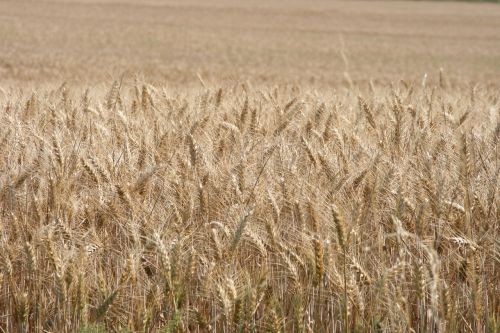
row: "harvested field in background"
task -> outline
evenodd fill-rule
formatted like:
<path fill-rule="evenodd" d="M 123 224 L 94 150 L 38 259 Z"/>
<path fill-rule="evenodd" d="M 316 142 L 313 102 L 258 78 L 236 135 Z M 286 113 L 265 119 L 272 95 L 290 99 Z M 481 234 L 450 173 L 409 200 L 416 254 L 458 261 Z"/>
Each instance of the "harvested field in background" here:
<path fill-rule="evenodd" d="M 451 81 L 495 82 L 500 74 L 500 6 L 490 3 L 382 1 L 354 1 L 342 2 L 323 0 L 311 2 L 303 0 L 249 1 L 214 0 L 210 1 L 173 1 L 54 0 L 50 1 L 0 1 L 0 82 L 50 82 L 58 86 L 63 81 L 81 85 L 93 85 L 113 81 L 125 72 L 132 76 L 142 72 L 142 79 L 149 83 L 199 87 L 197 73 L 209 82 L 239 82 L 248 80 L 253 83 L 270 85 L 294 83 L 319 88 L 347 81 L 343 72 L 348 72 L 353 81 L 366 84 L 370 79 L 384 82 L 422 78 L 424 73 L 433 74 L 443 67 Z"/>

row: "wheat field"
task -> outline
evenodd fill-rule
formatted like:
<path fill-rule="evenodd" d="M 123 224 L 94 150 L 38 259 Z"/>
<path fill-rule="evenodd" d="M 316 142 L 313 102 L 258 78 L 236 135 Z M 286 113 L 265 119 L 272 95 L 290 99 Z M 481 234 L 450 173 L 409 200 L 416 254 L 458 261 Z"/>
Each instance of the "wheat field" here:
<path fill-rule="evenodd" d="M 500 8 L 494 4 L 435 2 L 307 2 L 303 0 L 263 2 L 197 1 L 52 0 L 54 1 L 0 1 L 0 291 L 0 332 L 498 332 L 500 328 L 500 211 L 498 195 L 500 120 Z"/>

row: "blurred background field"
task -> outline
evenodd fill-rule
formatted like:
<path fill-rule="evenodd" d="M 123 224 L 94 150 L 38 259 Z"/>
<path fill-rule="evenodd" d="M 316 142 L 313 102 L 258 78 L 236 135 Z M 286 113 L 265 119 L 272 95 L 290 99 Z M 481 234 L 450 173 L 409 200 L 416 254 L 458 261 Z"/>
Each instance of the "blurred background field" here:
<path fill-rule="evenodd" d="M 25 85 L 66 81 L 73 84 L 89 85 L 113 80 L 122 75 L 138 76 L 148 82 L 179 86 L 199 84 L 198 75 L 208 82 L 236 82 L 248 80 L 253 83 L 295 83 L 316 86 L 344 83 L 348 80 L 366 83 L 370 79 L 386 82 L 402 79 L 421 79 L 425 72 L 435 76 L 442 67 L 451 80 L 466 82 L 478 81 L 493 83 L 500 75 L 500 6 L 490 3 L 397 1 L 308 1 L 304 0 L 278 1 L 231 1 L 227 0 L 187 1 L 52 0 L 48 1 L 0 1 L 0 84 L 7 85 L 18 83 Z"/>

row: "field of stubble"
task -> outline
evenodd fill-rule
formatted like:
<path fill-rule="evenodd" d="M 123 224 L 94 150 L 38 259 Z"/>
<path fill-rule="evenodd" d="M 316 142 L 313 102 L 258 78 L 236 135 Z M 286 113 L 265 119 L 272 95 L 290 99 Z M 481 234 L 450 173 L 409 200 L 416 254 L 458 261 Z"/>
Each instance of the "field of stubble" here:
<path fill-rule="evenodd" d="M 498 197 L 500 118 L 500 6 L 494 4 L 414 2 L 247 1 L 242 3 L 227 0 L 197 1 L 54 0 L 50 1 L 0 1 L 0 332 L 497 332 L 500 328 L 500 207 Z"/>

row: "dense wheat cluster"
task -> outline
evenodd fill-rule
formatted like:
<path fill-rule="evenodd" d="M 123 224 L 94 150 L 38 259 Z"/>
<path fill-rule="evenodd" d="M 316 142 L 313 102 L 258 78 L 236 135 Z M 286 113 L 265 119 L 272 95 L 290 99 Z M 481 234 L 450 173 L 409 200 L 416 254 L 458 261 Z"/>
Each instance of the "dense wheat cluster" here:
<path fill-rule="evenodd" d="M 251 332 L 298 333 L 321 332 L 500 333 L 500 209 L 499 192 L 500 86 L 500 7 L 496 4 L 445 1 L 221 0 L 0 0 L 0 333 Z"/>
<path fill-rule="evenodd" d="M 416 331 L 498 331 L 500 318 L 498 200 L 498 90 L 487 86 L 452 87 L 442 78 L 434 84 L 407 82 L 362 91 L 353 86 L 320 93 L 291 86 L 259 88 L 247 84 L 187 91 L 170 91 L 159 86 L 115 82 L 106 90 L 78 90 L 64 84 L 58 89 L 28 93 L 15 89 L 1 91 L 0 191 L 1 215 L 0 328 L 5 332 L 44 331 L 50 332 L 95 331 L 227 332 Z"/>

